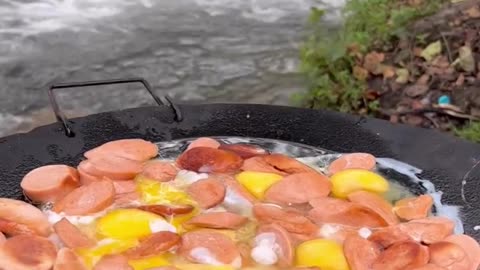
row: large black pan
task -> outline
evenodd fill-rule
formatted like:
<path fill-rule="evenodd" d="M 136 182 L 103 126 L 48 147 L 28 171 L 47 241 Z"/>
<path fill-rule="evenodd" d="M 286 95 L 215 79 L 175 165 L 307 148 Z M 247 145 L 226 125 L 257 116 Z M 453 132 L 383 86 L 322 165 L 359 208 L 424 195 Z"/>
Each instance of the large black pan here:
<path fill-rule="evenodd" d="M 141 138 L 153 141 L 163 141 L 182 138 L 204 136 L 244 136 L 285 140 L 323 148 L 339 152 L 365 151 L 380 157 L 390 157 L 410 164 L 424 170 L 422 176 L 432 181 L 438 189 L 444 192 L 443 201 L 448 204 L 462 206 L 462 216 L 466 233 L 480 240 L 480 232 L 473 228 L 480 224 L 480 164 L 480 145 L 460 140 L 446 134 L 400 125 L 393 125 L 385 121 L 374 119 L 368 119 L 327 111 L 263 105 L 229 104 L 211 104 L 207 105 L 181 105 L 176 108 L 183 114 L 183 121 L 179 121 L 172 107 L 165 106 L 147 107 L 104 113 L 74 119 L 66 123 L 75 134 L 72 138 L 67 136 L 61 122 L 37 128 L 27 134 L 19 134 L 0 139 L 0 178 L 2 182 L 0 197 L 23 198 L 19 183 L 24 175 L 33 168 L 47 164 L 58 163 L 77 165 L 82 159 L 82 152 L 108 141 L 124 138 Z M 465 200 L 462 199 L 462 182 L 465 183 L 464 190 Z"/>

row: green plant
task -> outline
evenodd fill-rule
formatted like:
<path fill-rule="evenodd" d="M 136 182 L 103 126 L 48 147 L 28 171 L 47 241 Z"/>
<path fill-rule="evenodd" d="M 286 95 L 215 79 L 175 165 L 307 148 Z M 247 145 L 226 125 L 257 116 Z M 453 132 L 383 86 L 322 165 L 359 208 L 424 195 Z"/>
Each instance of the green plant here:
<path fill-rule="evenodd" d="M 363 95 L 368 87 L 366 81 L 355 77 L 353 73 L 354 67 L 360 64 L 362 56 L 366 53 L 399 37 L 406 35 L 405 27 L 415 19 L 429 14 L 439 8 L 442 1 L 436 0 L 425 0 L 420 7 L 412 7 L 399 0 L 349 0 L 346 5 L 343 12 L 345 21 L 339 29 L 332 29 L 326 26 L 322 20 L 324 11 L 313 8 L 309 18 L 309 27 L 310 35 L 301 49 L 301 71 L 306 77 L 309 84 L 309 91 L 302 99 L 303 105 L 314 108 L 327 108 L 344 112 L 356 113 L 361 109 L 373 115 L 379 108 L 379 101 L 367 102 Z"/>
<path fill-rule="evenodd" d="M 455 129 L 455 134 L 460 137 L 464 139 L 469 140 L 473 142 L 480 143 L 480 122 L 471 122 L 469 123 L 463 127 L 458 129 Z"/>

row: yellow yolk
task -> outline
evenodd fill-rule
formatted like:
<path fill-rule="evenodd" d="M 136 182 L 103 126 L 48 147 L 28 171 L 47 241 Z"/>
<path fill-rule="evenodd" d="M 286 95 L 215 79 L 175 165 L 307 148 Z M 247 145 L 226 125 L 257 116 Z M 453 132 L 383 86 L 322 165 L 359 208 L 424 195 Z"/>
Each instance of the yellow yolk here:
<path fill-rule="evenodd" d="M 168 259 L 168 255 L 160 255 L 156 256 L 153 256 L 145 258 L 133 260 L 129 260 L 128 263 L 130 266 L 134 268 L 134 270 L 144 270 L 151 269 L 156 267 L 167 266 L 171 265 Z"/>
<path fill-rule="evenodd" d="M 137 184 L 137 189 L 141 195 L 142 201 L 147 204 L 157 204 L 180 205 L 196 205 L 195 201 L 190 198 L 186 192 L 169 184 L 147 179 L 142 177 L 136 178 Z"/>
<path fill-rule="evenodd" d="M 317 240 L 312 240 L 301 243 L 296 249 L 296 266 L 303 267 L 319 267 L 320 269 L 331 270 L 349 270 L 348 264 L 344 255 L 342 246 L 336 242 L 332 240 L 320 239 L 315 239 Z"/>
<path fill-rule="evenodd" d="M 118 209 L 109 212 L 98 220 L 96 227 L 97 234 L 102 238 L 127 239 L 136 239 L 150 235 L 152 232 L 151 225 L 156 221 L 164 221 L 164 218 L 158 215 L 148 212 L 136 209 Z"/>
<path fill-rule="evenodd" d="M 99 242 L 96 247 L 85 249 L 80 249 L 76 250 L 78 255 L 81 257 L 88 267 L 93 267 L 103 256 L 113 254 L 117 254 L 136 246 L 138 243 L 138 241 L 134 239 L 115 240 L 107 239 L 102 241 L 105 243 Z"/>
<path fill-rule="evenodd" d="M 346 198 L 348 194 L 353 192 L 362 190 L 371 192 L 379 194 L 385 193 L 389 189 L 389 185 L 388 181 L 381 176 L 373 172 L 367 170 L 359 169 L 347 169 L 334 174 L 330 178 L 332 185 L 332 193 L 335 197 L 340 198 Z"/>
<path fill-rule="evenodd" d="M 274 184 L 282 179 L 283 177 L 279 175 L 271 173 L 256 172 L 250 171 L 246 171 L 236 175 L 236 179 L 254 196 L 259 199 L 263 199 L 265 192 Z"/>

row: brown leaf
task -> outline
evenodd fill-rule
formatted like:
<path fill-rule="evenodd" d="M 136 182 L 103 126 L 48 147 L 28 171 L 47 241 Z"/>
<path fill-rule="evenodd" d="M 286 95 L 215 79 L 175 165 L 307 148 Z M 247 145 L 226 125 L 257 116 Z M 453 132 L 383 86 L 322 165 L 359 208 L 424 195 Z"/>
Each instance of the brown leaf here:
<path fill-rule="evenodd" d="M 369 74 L 367 70 L 361 67 L 357 66 L 356 65 L 353 69 L 353 75 L 357 80 L 364 81 L 367 79 Z"/>
<path fill-rule="evenodd" d="M 430 75 L 426 74 L 422 75 L 417 81 L 416 84 L 419 85 L 427 85 L 430 79 Z"/>
<path fill-rule="evenodd" d="M 399 118 L 398 115 L 391 115 L 390 118 L 390 122 L 393 123 L 397 123 L 399 122 Z"/>
<path fill-rule="evenodd" d="M 455 85 L 460 87 L 464 85 L 465 79 L 464 75 L 462 74 L 460 74 L 457 79 L 455 83 Z"/>
<path fill-rule="evenodd" d="M 415 56 L 420 57 L 421 57 L 421 55 L 423 51 L 423 49 L 419 47 L 415 47 L 413 50 Z"/>
<path fill-rule="evenodd" d="M 425 107 L 423 103 L 421 101 L 417 100 L 413 100 L 411 104 L 412 109 L 416 110 L 421 109 L 423 109 Z"/>
<path fill-rule="evenodd" d="M 471 18 L 480 18 L 480 10 L 478 6 L 474 6 L 464 11 L 464 15 L 465 14 Z"/>
<path fill-rule="evenodd" d="M 393 78 L 396 74 L 395 68 L 391 66 L 384 65 L 382 68 L 383 69 L 382 74 L 383 72 L 383 77 L 386 79 Z"/>
<path fill-rule="evenodd" d="M 419 5 L 423 4 L 423 0 L 408 0 L 408 5 L 413 6 L 421 6 Z"/>
<path fill-rule="evenodd" d="M 420 84 L 415 84 L 405 88 L 405 94 L 411 97 L 417 97 L 422 95 L 426 93 L 429 89 L 430 88 L 426 85 Z"/>
<path fill-rule="evenodd" d="M 378 75 L 378 70 L 380 65 L 384 60 L 385 59 L 385 55 L 383 53 L 371 52 L 365 56 L 364 63 L 363 67 L 370 72 L 375 74 L 376 72 Z"/>
<path fill-rule="evenodd" d="M 442 68 L 446 68 L 450 67 L 450 64 L 447 57 L 442 55 L 441 56 L 437 56 L 432 62 L 431 65 L 437 67 Z"/>

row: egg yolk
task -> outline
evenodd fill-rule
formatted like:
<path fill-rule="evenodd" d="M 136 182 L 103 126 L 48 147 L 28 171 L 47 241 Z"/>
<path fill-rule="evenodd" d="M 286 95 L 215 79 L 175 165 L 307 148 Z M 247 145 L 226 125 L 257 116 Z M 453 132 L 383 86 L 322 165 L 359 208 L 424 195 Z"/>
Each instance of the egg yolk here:
<path fill-rule="evenodd" d="M 136 178 L 137 184 L 137 189 L 141 195 L 142 201 L 147 204 L 160 204 L 179 205 L 183 205 L 187 204 L 191 205 L 195 205 L 197 203 L 192 199 L 190 198 L 186 192 L 174 186 L 169 184 L 147 179 L 142 177 Z"/>
<path fill-rule="evenodd" d="M 362 190 L 371 192 L 379 194 L 385 193 L 389 189 L 389 185 L 388 181 L 381 176 L 373 172 L 367 170 L 359 169 L 349 169 L 338 172 L 332 175 L 330 179 L 332 184 L 332 193 L 335 197 L 343 199 L 347 197 L 349 193 Z"/>
<path fill-rule="evenodd" d="M 133 260 L 129 260 L 128 263 L 130 266 L 134 268 L 134 270 L 144 270 L 151 269 L 156 267 L 167 266 L 171 265 L 168 259 L 168 255 L 160 255 L 156 256 L 153 256 L 145 258 Z"/>
<path fill-rule="evenodd" d="M 349 270 L 349 267 L 343 252 L 342 246 L 333 240 L 319 239 L 304 242 L 299 245 L 296 250 L 296 265 L 300 267 L 318 267 L 322 269 L 329 270 Z"/>
<path fill-rule="evenodd" d="M 136 209 L 118 209 L 109 212 L 104 216 L 99 219 L 96 225 L 96 229 L 97 235 L 101 238 L 128 239 L 136 239 L 150 235 L 152 233 L 151 224 L 156 221 L 164 221 L 164 218 L 158 215 L 148 212 Z"/>
<path fill-rule="evenodd" d="M 274 184 L 282 179 L 283 177 L 279 175 L 271 173 L 256 172 L 250 171 L 246 171 L 236 175 L 236 179 L 254 196 L 259 199 L 263 199 L 265 192 Z"/>

